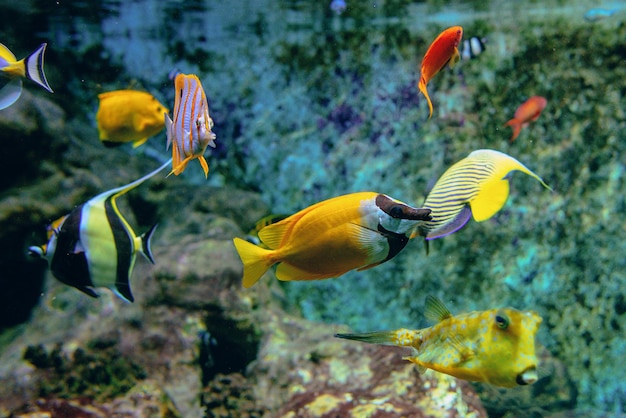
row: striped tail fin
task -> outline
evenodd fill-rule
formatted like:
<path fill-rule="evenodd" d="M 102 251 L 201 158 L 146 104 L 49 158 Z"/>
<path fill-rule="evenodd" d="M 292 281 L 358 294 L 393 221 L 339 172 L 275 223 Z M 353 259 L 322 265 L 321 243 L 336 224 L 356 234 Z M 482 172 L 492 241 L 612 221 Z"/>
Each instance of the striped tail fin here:
<path fill-rule="evenodd" d="M 44 71 L 44 55 L 47 43 L 43 43 L 39 48 L 24 59 L 25 65 L 25 74 L 27 78 L 33 81 L 51 93 L 54 93 L 47 81 Z"/>
<path fill-rule="evenodd" d="M 388 331 L 381 331 L 364 333 L 350 334 L 335 334 L 334 336 L 337 338 L 347 339 L 357 341 L 373 344 L 387 345 L 405 347 L 418 347 L 421 342 L 421 333 L 419 330 L 399 329 L 398 330 Z"/>

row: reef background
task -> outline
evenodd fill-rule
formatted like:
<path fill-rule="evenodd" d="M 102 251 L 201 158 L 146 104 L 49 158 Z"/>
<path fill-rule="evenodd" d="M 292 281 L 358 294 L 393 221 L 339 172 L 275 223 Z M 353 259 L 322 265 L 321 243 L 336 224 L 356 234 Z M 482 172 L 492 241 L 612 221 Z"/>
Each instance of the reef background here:
<path fill-rule="evenodd" d="M 65 357 L 75 369 L 77 348 L 109 364 L 122 353 L 127 360 L 118 379 L 114 368 L 106 371 L 113 392 L 98 401 L 128 395 L 128 388 L 162 375 L 163 362 L 186 364 L 196 392 L 229 385 L 215 377 L 226 373 L 256 401 L 275 414 L 286 396 L 272 386 L 283 369 L 300 369 L 300 389 L 290 394 L 294 410 L 310 401 L 296 398 L 316 391 L 334 397 L 355 369 L 348 354 L 401 357 L 399 350 L 381 352 L 331 340 L 338 327 L 363 330 L 427 326 L 421 311 L 427 293 L 442 298 L 454 313 L 506 305 L 538 311 L 544 319 L 538 338 L 553 362 L 548 375 L 563 366 L 565 401 L 540 404 L 540 395 L 561 396 L 549 384 L 537 385 L 531 397 L 473 386 L 491 417 L 543 405 L 542 415 L 572 410 L 592 416 L 624 413 L 626 278 L 625 167 L 626 11 L 590 24 L 582 15 L 598 3 L 578 1 L 528 2 L 414 2 L 396 1 L 352 2 L 341 16 L 332 12 L 327 1 L 241 1 L 214 5 L 199 1 L 68 2 L 28 1 L 0 7 L 8 22 L 0 30 L 0 40 L 20 58 L 46 40 L 46 69 L 54 96 L 26 81 L 24 95 L 16 105 L 0 112 L 0 138 L 9 149 L 0 156 L 6 175 L 0 182 L 0 262 L 3 378 L 8 381 L 18 369 L 38 378 L 23 382 L 22 400 L 71 398 L 88 390 L 70 385 L 49 389 L 40 369 Z M 493 148 L 514 156 L 538 174 L 555 190 L 551 193 L 523 174 L 513 174 L 508 204 L 495 218 L 480 224 L 471 221 L 462 231 L 431 243 L 429 256 L 417 240 L 391 261 L 369 271 L 350 273 L 339 279 L 307 283 L 279 283 L 270 273 L 253 289 L 240 290 L 241 267 L 229 239 L 244 235 L 259 217 L 269 213 L 292 213 L 322 199 L 353 191 L 375 190 L 418 206 L 444 169 L 479 148 Z M 148 90 L 163 103 L 173 104 L 173 89 L 167 77 L 172 68 L 199 75 L 207 93 L 219 146 L 206 152 L 211 170 L 206 182 L 195 163 L 179 178 L 153 180 L 124 199 L 139 232 L 158 219 L 160 226 L 153 245 L 158 266 L 152 268 L 139 259 L 131 284 L 138 301 L 130 306 L 104 296 L 95 301 L 54 281 L 43 265 L 26 258 L 26 247 L 43 242 L 46 224 L 97 193 L 141 176 L 166 158 L 164 133 L 138 148 L 103 149 L 94 126 L 98 92 L 128 87 Z M 428 86 L 436 111 L 429 122 L 426 103 L 415 87 L 419 62 L 430 41 L 445 27 L 462 24 L 466 37 L 486 36 L 487 52 L 437 76 Z M 547 97 L 549 107 L 510 144 L 510 130 L 501 126 L 531 94 Z M 224 350 L 236 352 L 218 368 L 202 366 L 199 347 L 211 346 L 206 330 Z M 319 390 L 301 358 L 319 368 L 332 363 L 338 384 L 332 390 Z M 188 357 L 166 352 L 166 329 L 179 336 Z M 173 389 L 154 383 L 182 409 L 184 398 Z M 29 345 L 41 368 L 22 359 Z M 406 374 L 409 364 L 385 365 Z M 72 381 L 67 365 L 55 371 Z M 145 350 L 162 359 L 146 361 Z M 147 345 L 138 349 L 133 337 Z M 617 1 L 601 7 L 622 7 Z M 246 398 L 232 392 L 229 399 Z M 3 403 L 4 410 L 20 407 Z"/>

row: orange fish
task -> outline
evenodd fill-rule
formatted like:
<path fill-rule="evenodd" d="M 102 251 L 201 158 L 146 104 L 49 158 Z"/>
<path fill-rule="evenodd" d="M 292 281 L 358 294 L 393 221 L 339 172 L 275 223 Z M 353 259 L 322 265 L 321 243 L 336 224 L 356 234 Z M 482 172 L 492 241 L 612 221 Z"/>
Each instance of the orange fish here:
<path fill-rule="evenodd" d="M 514 141 L 519 134 L 522 128 L 526 126 L 531 122 L 536 120 L 547 105 L 547 101 L 544 97 L 538 96 L 533 96 L 518 107 L 514 115 L 514 118 L 505 123 L 504 126 L 511 126 L 513 133 L 510 142 Z"/>
<path fill-rule="evenodd" d="M 172 145 L 173 158 L 171 174 L 179 175 L 184 171 L 188 163 L 194 159 L 198 159 L 206 177 L 209 170 L 204 154 L 208 146 L 215 147 L 216 134 L 211 131 L 214 124 L 209 114 L 209 109 L 205 93 L 197 76 L 192 74 L 188 75 L 177 72 L 174 79 L 175 85 L 175 102 L 173 116 L 173 120 L 165 113 L 165 122 L 167 138 L 167 149 Z"/>
<path fill-rule="evenodd" d="M 428 82 L 442 69 L 449 63 L 451 69 L 460 58 L 458 47 L 461 42 L 463 34 L 463 30 L 461 26 L 453 26 L 443 31 L 433 42 L 428 49 L 422 61 L 421 67 L 420 78 L 418 85 L 418 89 L 423 93 L 427 100 L 430 112 L 429 119 L 432 117 L 433 107 L 426 87 Z"/>

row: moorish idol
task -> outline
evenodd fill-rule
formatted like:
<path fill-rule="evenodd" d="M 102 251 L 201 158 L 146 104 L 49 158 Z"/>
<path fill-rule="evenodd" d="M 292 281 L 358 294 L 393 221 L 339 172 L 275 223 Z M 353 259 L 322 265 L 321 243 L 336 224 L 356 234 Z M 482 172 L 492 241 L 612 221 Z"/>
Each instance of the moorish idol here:
<path fill-rule="evenodd" d="M 130 279 L 137 252 L 142 253 L 152 264 L 154 261 L 150 246 L 150 240 L 156 228 L 156 224 L 141 236 L 137 236 L 118 208 L 116 198 L 135 188 L 167 167 L 172 161 L 168 160 L 165 164 L 145 176 L 126 185 L 102 193 L 75 208 L 68 214 L 53 222 L 48 231 L 48 243 L 41 246 L 31 246 L 29 250 L 31 254 L 47 259 L 52 273 L 61 282 L 74 287 L 92 297 L 99 297 L 94 288 L 107 287 L 123 299 L 130 302 L 134 301 L 130 286 Z"/>
<path fill-rule="evenodd" d="M 316 280 L 337 277 L 353 269 L 365 270 L 388 261 L 401 251 L 408 242 L 408 233 L 422 222 L 430 219 L 430 209 L 415 208 L 386 195 L 373 192 L 359 192 L 340 196 L 317 203 L 280 221 L 263 228 L 257 233 L 262 244 L 258 246 L 239 238 L 233 240 L 244 266 L 243 287 L 252 287 L 272 265 L 277 264 L 276 277 L 280 280 Z"/>

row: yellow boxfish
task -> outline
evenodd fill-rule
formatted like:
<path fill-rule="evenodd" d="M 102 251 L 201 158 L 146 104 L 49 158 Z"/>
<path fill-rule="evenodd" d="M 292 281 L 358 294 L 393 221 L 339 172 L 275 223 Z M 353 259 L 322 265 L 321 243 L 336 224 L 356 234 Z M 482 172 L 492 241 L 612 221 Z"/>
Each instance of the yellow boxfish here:
<path fill-rule="evenodd" d="M 431 220 L 420 224 L 416 232 L 412 234 L 411 238 L 419 235 L 424 236 L 427 241 L 446 236 L 462 228 L 472 216 L 478 223 L 487 220 L 493 216 L 504 206 L 509 194 L 509 181 L 507 177 L 510 172 L 516 170 L 522 171 L 539 181 L 545 188 L 552 190 L 542 179 L 513 157 L 498 151 L 486 149 L 481 149 L 473 152 L 450 167 L 438 180 L 424 202 L 423 207 L 431 209 Z"/>
<path fill-rule="evenodd" d="M 282 220 L 262 228 L 257 235 L 262 243 L 258 246 L 239 238 L 233 240 L 244 266 L 243 286 L 247 288 L 255 284 L 268 268 L 277 263 L 276 275 L 279 280 L 316 280 L 337 277 L 353 269 L 361 270 L 373 267 L 392 258 L 406 246 L 409 233 L 421 222 L 430 219 L 428 209 L 414 208 L 383 194 L 372 192 L 361 192 L 340 196 L 320 202 Z"/>
<path fill-rule="evenodd" d="M 133 142 L 133 147 L 138 147 L 147 141 L 149 137 L 156 135 L 165 127 L 164 116 L 168 114 L 168 109 L 153 96 L 147 92 L 131 90 L 119 90 L 98 94 L 99 106 L 96 117 L 100 139 L 105 146 L 117 146 L 129 142 Z"/>
<path fill-rule="evenodd" d="M 429 369 L 469 381 L 483 382 L 507 388 L 535 383 L 538 379 L 537 370 L 538 362 L 535 351 L 535 337 L 542 319 L 538 314 L 532 311 L 520 311 L 513 308 L 506 308 L 478 311 L 453 316 L 439 299 L 430 296 L 426 298 L 425 317 L 437 323 L 431 327 L 417 330 L 403 329 L 387 331 L 353 334 L 336 334 L 335 337 L 371 343 L 412 348 L 412 355 L 403 358 L 416 364 L 421 374 Z"/>

